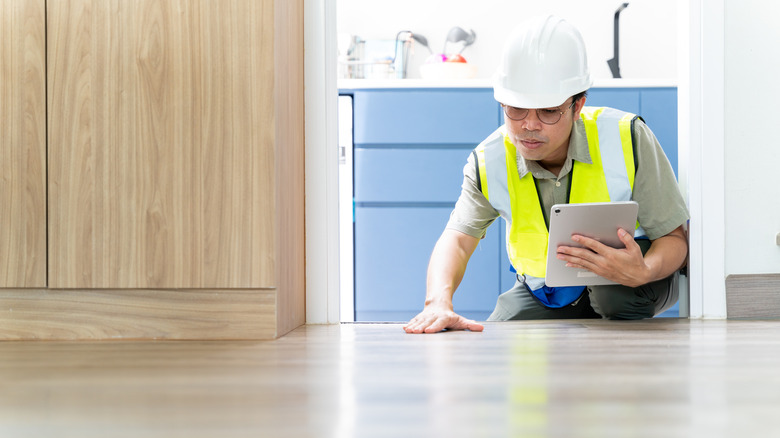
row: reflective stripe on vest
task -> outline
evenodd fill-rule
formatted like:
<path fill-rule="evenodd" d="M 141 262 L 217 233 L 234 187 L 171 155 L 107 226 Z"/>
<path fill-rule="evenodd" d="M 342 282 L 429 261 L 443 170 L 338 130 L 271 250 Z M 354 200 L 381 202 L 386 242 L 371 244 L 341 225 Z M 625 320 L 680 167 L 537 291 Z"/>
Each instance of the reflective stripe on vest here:
<path fill-rule="evenodd" d="M 633 123 L 638 117 L 633 114 L 610 108 L 583 107 L 580 115 L 585 127 L 592 165 L 575 161 L 576 177 L 573 181 L 569 198 L 570 203 L 624 201 L 631 201 L 636 171 L 634 161 L 632 134 Z M 646 234 L 637 221 L 635 233 L 635 238 L 645 238 Z"/>
<path fill-rule="evenodd" d="M 518 272 L 525 275 L 527 285 L 533 289 L 543 287 L 546 268 L 548 233 L 532 174 L 528 172 L 520 179 L 517 167 L 516 147 L 512 144 L 502 127 L 476 148 L 482 192 L 491 204 L 507 222 L 507 251 L 511 262 Z M 572 180 L 569 202 L 574 203 L 620 201 L 631 200 L 635 171 L 631 126 L 637 116 L 610 108 L 583 107 L 581 115 L 585 128 L 592 164 L 583 163 L 575 160 L 571 176 Z M 642 237 L 646 234 L 638 225 L 634 237 Z"/>

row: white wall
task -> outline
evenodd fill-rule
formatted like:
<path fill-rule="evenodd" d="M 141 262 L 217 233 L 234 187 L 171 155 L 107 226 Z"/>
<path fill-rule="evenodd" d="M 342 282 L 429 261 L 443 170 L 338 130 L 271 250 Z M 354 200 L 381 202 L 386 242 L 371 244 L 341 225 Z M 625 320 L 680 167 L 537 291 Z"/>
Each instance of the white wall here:
<path fill-rule="evenodd" d="M 780 38 L 780 27 L 776 26 L 780 13 L 780 3 L 760 0 L 725 0 L 725 182 L 726 274 L 780 273 L 780 246 L 775 245 L 775 236 L 780 230 L 780 183 L 777 178 L 780 171 L 780 147 L 777 143 L 774 121 L 780 96 L 780 83 L 777 78 L 780 67 L 780 53 L 774 45 Z"/>
<path fill-rule="evenodd" d="M 559 0 L 551 1 L 485 0 L 337 0 L 337 32 L 357 35 L 364 39 L 394 39 L 398 31 L 409 30 L 426 37 L 434 51 L 441 51 L 449 29 L 454 26 L 475 30 L 477 37 L 475 43 L 463 52 L 467 60 L 478 67 L 478 78 L 490 78 L 497 67 L 501 46 L 509 30 L 525 18 L 545 14 L 555 14 L 569 21 L 581 31 L 587 46 L 592 75 L 596 79 L 612 77 L 606 61 L 613 57 L 613 30 L 614 12 L 623 1 L 607 0 Z M 627 0 L 629 6 L 620 14 L 620 57 L 621 71 L 624 78 L 673 80 L 677 78 L 677 2 L 673 0 Z M 419 66 L 428 55 L 427 50 L 418 46 L 410 63 L 408 77 L 419 77 Z"/>

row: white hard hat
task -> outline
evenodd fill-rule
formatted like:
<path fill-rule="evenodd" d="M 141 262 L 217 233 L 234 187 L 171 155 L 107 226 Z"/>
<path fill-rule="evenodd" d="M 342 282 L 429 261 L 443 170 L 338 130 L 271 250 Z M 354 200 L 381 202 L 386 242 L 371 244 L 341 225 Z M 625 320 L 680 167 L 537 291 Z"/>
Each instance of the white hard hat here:
<path fill-rule="evenodd" d="M 494 97 L 499 103 L 522 108 L 546 108 L 560 105 L 570 97 L 590 88 L 592 82 L 589 72 L 585 45 L 581 35 L 576 28 L 561 18 L 553 16 L 545 16 L 528 20 L 517 27 L 511 32 L 504 46 L 499 67 L 494 79 Z"/>

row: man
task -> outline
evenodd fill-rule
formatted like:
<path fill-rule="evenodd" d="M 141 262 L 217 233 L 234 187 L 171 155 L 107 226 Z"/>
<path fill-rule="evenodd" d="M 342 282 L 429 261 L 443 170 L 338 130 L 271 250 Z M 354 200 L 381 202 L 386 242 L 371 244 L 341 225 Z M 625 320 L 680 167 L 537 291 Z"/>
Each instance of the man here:
<path fill-rule="evenodd" d="M 504 47 L 501 64 L 494 83 L 494 96 L 503 107 L 506 123 L 477 147 L 465 166 L 462 193 L 429 262 L 425 308 L 403 328 L 409 333 L 430 333 L 450 329 L 483 330 L 483 325 L 455 314 L 451 299 L 463 276 L 468 261 L 488 226 L 500 216 L 507 222 L 507 249 L 518 279 L 513 288 L 501 295 L 489 320 L 583 318 L 637 319 L 653 317 L 677 302 L 677 277 L 686 260 L 688 249 L 684 226 L 689 217 L 669 162 L 653 134 L 640 118 L 611 108 L 585 108 L 587 90 L 591 85 L 584 43 L 578 31 L 566 21 L 552 16 L 530 20 L 513 31 Z M 620 229 L 618 235 L 626 248 L 615 249 L 583 236 L 572 236 L 584 248 L 558 247 L 556 256 L 575 268 L 586 269 L 619 284 L 574 288 L 550 288 L 544 284 L 546 233 L 552 204 L 576 202 L 604 202 L 634 200 L 639 204 L 637 239 Z M 543 230 L 534 234 L 527 230 Z"/>

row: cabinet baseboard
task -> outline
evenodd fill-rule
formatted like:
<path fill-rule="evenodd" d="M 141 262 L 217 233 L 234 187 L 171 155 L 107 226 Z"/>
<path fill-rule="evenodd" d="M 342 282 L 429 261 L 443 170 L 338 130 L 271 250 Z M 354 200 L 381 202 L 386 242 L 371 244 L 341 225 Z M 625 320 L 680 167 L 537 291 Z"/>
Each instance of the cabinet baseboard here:
<path fill-rule="evenodd" d="M 99 290 L 49 289 L 0 289 L 0 340 L 98 340 L 121 339 L 218 340 L 248 340 L 273 339 L 284 334 L 277 331 L 277 289 L 225 290 L 137 290 L 121 289 Z"/>
<path fill-rule="evenodd" d="M 780 274 L 753 274 L 749 275 L 727 275 L 726 282 L 727 316 L 731 319 L 769 319 L 780 318 Z"/>

